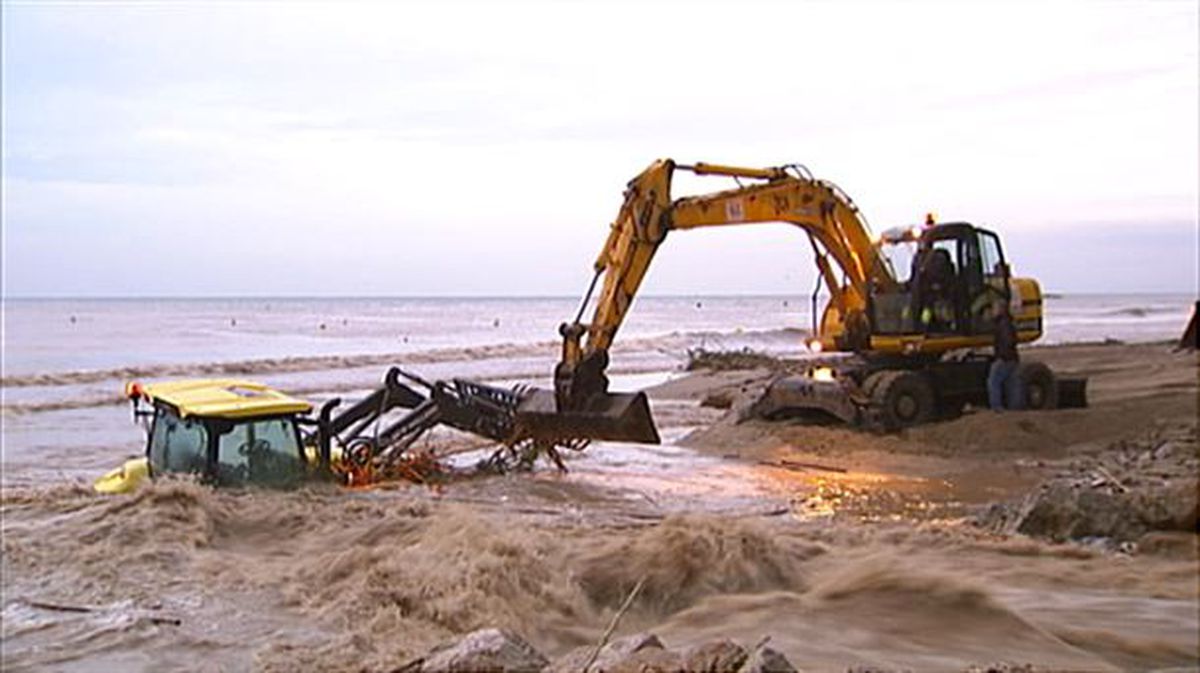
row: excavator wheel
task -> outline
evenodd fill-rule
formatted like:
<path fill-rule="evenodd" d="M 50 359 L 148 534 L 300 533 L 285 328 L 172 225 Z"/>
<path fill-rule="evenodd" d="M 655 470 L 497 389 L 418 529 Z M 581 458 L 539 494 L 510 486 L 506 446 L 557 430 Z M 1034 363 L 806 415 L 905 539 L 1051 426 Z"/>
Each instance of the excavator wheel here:
<path fill-rule="evenodd" d="M 1054 409 L 1058 407 L 1058 388 L 1056 379 L 1049 367 L 1040 362 L 1020 362 L 1015 373 L 1022 387 L 1025 409 L 1038 410 Z"/>
<path fill-rule="evenodd" d="M 861 387 L 864 394 L 869 398 L 873 398 L 875 389 L 884 377 L 883 375 L 890 372 L 884 371 L 876 371 L 867 376 L 863 381 Z"/>
<path fill-rule="evenodd" d="M 917 372 L 907 371 L 883 371 L 872 375 L 868 380 L 865 387 L 870 391 L 873 421 L 881 430 L 892 431 L 930 421 L 936 410 L 934 393 L 927 377 Z"/>

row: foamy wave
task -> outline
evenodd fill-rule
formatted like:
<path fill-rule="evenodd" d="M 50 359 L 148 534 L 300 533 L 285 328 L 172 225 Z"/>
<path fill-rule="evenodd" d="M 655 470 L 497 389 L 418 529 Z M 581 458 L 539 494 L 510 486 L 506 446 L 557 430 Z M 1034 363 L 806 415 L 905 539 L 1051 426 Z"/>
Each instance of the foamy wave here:
<path fill-rule="evenodd" d="M 557 340 L 523 343 L 507 343 L 406 352 L 371 354 L 286 357 L 198 363 L 174 363 L 105 369 L 38 373 L 0 377 L 0 386 L 9 388 L 76 385 L 144 378 L 260 375 L 387 366 L 400 362 L 413 365 L 557 355 L 560 344 Z M 785 338 L 799 340 L 800 330 L 785 329 L 751 332 L 702 332 L 680 333 L 624 340 L 613 347 L 613 354 L 650 350 L 659 351 L 677 351 L 681 358 L 687 347 L 706 343 L 719 344 L 729 341 L 777 342 Z"/>
<path fill-rule="evenodd" d="M 105 407 L 128 403 L 128 399 L 121 395 L 102 394 L 29 402 L 11 402 L 0 405 L 0 414 L 15 416 L 62 411 Z M 307 386 L 288 386 L 285 392 L 301 398 L 361 392 L 371 388 L 372 384 L 361 381 L 340 384 L 329 383 Z M 534 379 L 547 375 L 547 370 L 514 372 L 495 377 L 467 377 L 472 380 L 484 383 Z M 663 367 L 643 366 L 629 366 L 627 367 L 612 367 L 607 371 L 611 375 L 629 375 L 646 374 L 663 371 Z"/>
<path fill-rule="evenodd" d="M 200 363 L 178 363 L 127 367 L 99 370 L 81 370 L 0 377 L 0 386 L 14 388 L 19 387 L 75 385 L 125 379 L 208 376 L 236 376 L 256 374 L 272 374 L 341 369 L 388 365 L 400 361 L 416 364 L 517 357 L 543 354 L 555 345 L 551 341 L 531 344 L 504 344 L 403 353 L 286 357 Z"/>
<path fill-rule="evenodd" d="M 17 416 L 29 414 L 92 408 L 116 405 L 128 401 L 121 395 L 98 395 L 45 401 L 31 402 L 17 402 L 0 405 L 0 413 Z"/>
<path fill-rule="evenodd" d="M 1172 306 L 1152 305 L 1150 306 L 1138 306 L 1124 307 L 1107 311 L 1101 314 L 1103 317 L 1127 317 L 1142 318 L 1154 315 L 1174 314 L 1180 311 L 1180 307 Z"/>

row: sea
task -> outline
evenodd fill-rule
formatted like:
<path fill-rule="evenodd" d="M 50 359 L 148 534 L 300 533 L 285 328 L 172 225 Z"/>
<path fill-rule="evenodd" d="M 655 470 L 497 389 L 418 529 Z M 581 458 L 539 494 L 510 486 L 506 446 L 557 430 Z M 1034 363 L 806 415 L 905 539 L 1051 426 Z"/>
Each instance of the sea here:
<path fill-rule="evenodd" d="M 3 303 L 3 355 L 0 379 L 0 484 L 11 486 L 87 480 L 141 450 L 144 440 L 120 394 L 127 380 L 153 381 L 182 377 L 237 377 L 260 381 L 317 402 L 335 395 L 350 399 L 377 386 L 388 367 L 398 365 L 429 380 L 467 378 L 502 385 L 548 385 L 561 348 L 557 327 L 580 313 L 576 298 L 246 298 L 5 299 Z M 635 389 L 679 374 L 690 350 L 751 350 L 786 356 L 804 356 L 803 340 L 812 327 L 811 298 L 779 296 L 638 297 L 611 351 L 614 388 Z M 1182 294 L 1066 294 L 1046 298 L 1045 344 L 1113 340 L 1139 342 L 1178 339 L 1186 324 L 1196 297 Z"/>

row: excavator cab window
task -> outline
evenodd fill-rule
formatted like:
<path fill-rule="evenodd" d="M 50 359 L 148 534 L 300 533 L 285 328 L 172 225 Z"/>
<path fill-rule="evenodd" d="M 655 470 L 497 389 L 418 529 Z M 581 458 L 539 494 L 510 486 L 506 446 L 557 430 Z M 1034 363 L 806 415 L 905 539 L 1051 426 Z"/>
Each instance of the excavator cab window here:
<path fill-rule="evenodd" d="M 996 298 L 1009 299 L 1009 270 L 1005 261 L 999 239 L 995 233 L 981 229 L 977 229 L 979 260 L 978 280 L 971 289 L 969 313 L 977 332 L 987 332 L 992 330 L 994 318 L 989 307 Z"/>
<path fill-rule="evenodd" d="M 1007 280 L 1007 268 L 1005 264 L 998 236 L 992 232 L 980 229 L 978 233 L 983 275 L 988 280 Z"/>
<path fill-rule="evenodd" d="M 898 283 L 907 287 L 912 278 L 916 265 L 916 258 L 918 251 L 917 241 L 909 240 L 889 243 L 882 247 L 881 251 Z"/>
<path fill-rule="evenodd" d="M 964 258 L 962 242 L 957 236 L 927 237 L 922 242 L 916 258 L 912 281 L 914 314 L 921 331 L 932 333 L 956 333 L 960 326 L 960 288 L 963 276 L 962 271 Z"/>
<path fill-rule="evenodd" d="M 898 289 L 886 292 L 875 292 L 871 298 L 872 332 L 883 335 L 922 333 L 946 335 L 972 335 L 990 331 L 990 321 L 981 322 L 974 302 L 992 286 L 993 269 L 1003 269 L 997 241 L 993 233 L 980 231 L 968 223 L 946 223 L 923 231 L 914 247 L 907 239 L 888 243 L 883 251 L 900 282 Z M 981 234 L 990 237 L 987 242 L 981 242 Z"/>
<path fill-rule="evenodd" d="M 920 260 L 912 281 L 914 313 L 917 317 L 918 328 L 929 333 L 969 335 L 989 334 L 994 326 L 990 305 L 997 298 L 1006 298 L 1008 291 L 1008 274 L 998 237 L 993 233 L 965 223 L 952 223 L 938 226 L 924 234 L 918 256 Z"/>
<path fill-rule="evenodd" d="M 997 236 L 966 223 L 947 223 L 924 231 L 911 266 L 911 276 L 906 287 L 909 293 L 906 313 L 912 317 L 912 324 L 894 324 L 891 332 L 885 331 L 888 325 L 880 319 L 878 296 L 876 308 L 876 333 L 901 333 L 900 328 L 911 327 L 911 331 L 938 334 L 976 335 L 989 332 L 992 328 L 990 312 L 984 309 L 998 293 L 1006 291 L 1007 274 Z M 883 298 L 883 304 L 901 304 L 900 298 Z"/>
<path fill-rule="evenodd" d="M 883 235 L 880 250 L 898 284 L 894 289 L 886 290 L 873 286 L 870 293 L 870 307 L 871 333 L 883 335 L 901 335 L 914 333 L 918 317 L 914 310 L 914 295 L 926 249 L 910 234 L 908 228 L 898 228 L 887 232 Z"/>

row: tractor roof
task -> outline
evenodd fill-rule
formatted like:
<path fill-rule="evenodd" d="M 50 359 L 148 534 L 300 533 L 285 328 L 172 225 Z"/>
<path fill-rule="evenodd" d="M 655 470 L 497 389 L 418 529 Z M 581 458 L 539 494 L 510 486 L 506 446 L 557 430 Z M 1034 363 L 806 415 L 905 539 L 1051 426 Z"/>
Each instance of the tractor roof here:
<path fill-rule="evenodd" d="M 215 417 L 233 419 L 308 413 L 313 408 L 309 402 L 288 396 L 259 383 L 234 379 L 201 379 L 147 384 L 131 383 L 126 386 L 127 396 L 141 396 L 151 402 L 162 402 L 173 406 L 181 416 Z"/>

